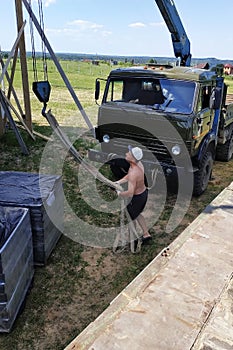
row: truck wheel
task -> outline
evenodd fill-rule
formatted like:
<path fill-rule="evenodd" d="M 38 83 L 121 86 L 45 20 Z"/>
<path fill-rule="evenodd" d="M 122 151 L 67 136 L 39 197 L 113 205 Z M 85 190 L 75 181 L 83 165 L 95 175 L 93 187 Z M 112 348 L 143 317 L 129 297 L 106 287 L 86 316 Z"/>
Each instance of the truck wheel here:
<path fill-rule="evenodd" d="M 110 168 L 112 172 L 116 179 L 117 181 L 126 175 L 127 175 L 129 168 L 129 164 L 126 160 L 122 159 L 114 159 L 109 162 L 110 166 Z"/>
<path fill-rule="evenodd" d="M 232 131 L 230 138 L 225 144 L 221 144 L 217 146 L 216 153 L 216 159 L 220 161 L 223 161 L 228 162 L 232 158 L 233 152 L 233 133 Z"/>
<path fill-rule="evenodd" d="M 212 152 L 208 151 L 207 150 L 205 154 L 203 157 L 200 165 L 200 169 L 194 173 L 194 181 L 193 194 L 194 196 L 198 196 L 202 194 L 206 189 L 208 185 L 209 180 L 211 176 L 213 164 L 213 157 Z"/>

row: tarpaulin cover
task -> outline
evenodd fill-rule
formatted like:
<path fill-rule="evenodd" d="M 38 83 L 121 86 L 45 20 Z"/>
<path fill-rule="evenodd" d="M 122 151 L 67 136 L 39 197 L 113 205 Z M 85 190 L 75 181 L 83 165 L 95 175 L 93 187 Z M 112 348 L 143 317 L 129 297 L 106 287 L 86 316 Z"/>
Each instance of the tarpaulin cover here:
<path fill-rule="evenodd" d="M 38 174 L 23 172 L 15 172 L 5 171 L 7 172 L 0 171 L 0 201 L 3 203 L 15 203 L 20 204 L 26 206 L 30 206 L 41 205 L 43 201 L 47 199 L 52 191 L 54 187 L 54 182 L 60 178 L 60 176 L 51 175 L 43 174 Z"/>
<path fill-rule="evenodd" d="M 0 171 L 0 206 L 10 206 L 28 208 L 30 211 L 30 216 L 33 240 L 34 262 L 37 265 L 43 265 L 46 263 L 47 259 L 55 246 L 63 231 L 64 201 L 64 196 L 62 182 L 62 177 L 58 175 L 41 174 L 24 172 Z"/>
<path fill-rule="evenodd" d="M 22 209 L 18 208 L 13 210 L 11 208 L 1 207 L 0 208 L 0 248 L 1 248 L 12 232 L 18 223 L 22 215 Z"/>

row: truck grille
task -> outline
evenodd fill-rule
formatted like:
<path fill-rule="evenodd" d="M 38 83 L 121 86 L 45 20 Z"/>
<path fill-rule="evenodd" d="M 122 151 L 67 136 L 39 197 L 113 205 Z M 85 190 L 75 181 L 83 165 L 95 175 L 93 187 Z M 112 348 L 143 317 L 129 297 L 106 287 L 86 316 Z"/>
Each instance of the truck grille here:
<path fill-rule="evenodd" d="M 157 140 L 153 140 L 153 144 L 151 141 L 144 139 L 142 143 L 138 140 L 129 140 L 131 141 L 124 139 L 113 139 L 113 143 L 112 144 L 114 149 L 119 151 L 119 153 L 125 154 L 128 148 L 129 143 L 133 146 L 138 146 L 142 148 L 144 153 L 144 157 L 149 160 L 155 156 L 159 161 L 166 160 L 166 162 L 172 162 L 172 158 L 166 146 L 161 142 Z"/>
<path fill-rule="evenodd" d="M 174 164 L 173 158 L 171 154 L 171 149 L 174 145 L 179 144 L 183 149 L 183 143 L 179 140 L 171 139 L 167 139 L 164 142 L 160 140 L 156 139 L 152 139 L 143 137 L 139 137 L 135 138 L 135 135 L 131 136 L 127 135 L 127 138 L 113 138 L 111 144 L 111 151 L 115 153 L 121 154 L 124 156 L 127 151 L 129 143 L 132 146 L 138 146 L 142 148 L 144 153 L 144 158 L 152 161 L 156 158 L 161 162 L 165 162 L 168 164 Z M 191 142 L 187 142 L 186 145 L 188 152 L 190 151 L 191 147 Z"/>

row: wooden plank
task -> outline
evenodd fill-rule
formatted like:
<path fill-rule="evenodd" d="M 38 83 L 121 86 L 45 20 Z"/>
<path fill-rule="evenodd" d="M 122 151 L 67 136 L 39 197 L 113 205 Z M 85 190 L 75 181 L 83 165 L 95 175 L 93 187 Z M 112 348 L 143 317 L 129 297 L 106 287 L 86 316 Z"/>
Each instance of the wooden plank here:
<path fill-rule="evenodd" d="M 70 82 L 67 77 L 58 60 L 47 38 L 31 8 L 27 0 L 20 0 L 20 2 L 22 1 L 32 20 L 48 51 L 62 78 L 74 101 L 78 108 L 88 127 L 91 131 L 94 136 L 94 128 L 90 120 L 80 102 Z"/>
<path fill-rule="evenodd" d="M 13 111 L 18 118 L 19 120 L 23 125 L 26 130 L 32 138 L 34 141 L 35 139 L 35 138 L 31 130 L 28 128 L 26 123 L 25 123 L 23 118 L 18 112 L 12 104 L 4 94 L 3 97 L 8 105 Z"/>
<path fill-rule="evenodd" d="M 227 94 L 226 99 L 226 104 L 229 105 L 227 104 L 233 103 L 233 94 Z"/>
<path fill-rule="evenodd" d="M 45 140 L 46 141 L 54 141 L 54 139 L 50 137 L 44 135 L 40 133 L 35 131 L 36 130 L 33 130 L 33 134 Z M 24 129 L 25 131 L 25 127 L 22 125 L 16 123 L 17 127 L 21 129 Z"/>
<path fill-rule="evenodd" d="M 18 43 L 19 43 L 23 34 L 24 28 L 26 24 L 26 22 L 25 22 L 20 26 L 17 38 L 12 48 L 11 52 L 10 52 L 7 60 L 5 64 L 0 77 L 0 84 L 4 78 L 6 72 L 8 68 L 10 61 L 14 55 L 15 53 L 16 48 L 18 47 Z"/>
<path fill-rule="evenodd" d="M 18 47 L 17 45 L 13 59 L 12 65 L 11 68 L 11 74 L 9 78 L 9 76 L 7 72 L 6 71 L 6 76 L 9 84 L 7 96 L 8 99 L 10 99 L 12 90 L 13 88 L 13 83 L 15 72 L 16 66 L 18 55 Z M 2 59 L 1 57 L 1 65 L 2 63 L 4 64 L 3 60 Z"/>
<path fill-rule="evenodd" d="M 24 100 L 25 114 L 25 121 L 27 125 L 27 126 L 32 132 L 32 128 L 31 107 L 30 98 L 29 87 L 29 83 L 27 65 L 26 50 L 24 32 L 20 40 L 19 44 L 20 54 L 20 58 L 21 70 L 23 89 Z M 22 26 L 23 22 L 22 0 L 15 0 L 16 15 L 18 31 L 19 31 Z"/>
<path fill-rule="evenodd" d="M 34 134 L 39 137 L 47 141 L 54 141 L 54 139 L 50 137 L 48 137 L 40 133 L 35 131 L 36 130 L 33 130 L 33 134 Z"/>
<path fill-rule="evenodd" d="M 10 99 L 11 91 L 12 93 L 14 98 L 18 109 L 22 118 L 25 116 L 21 106 L 18 98 L 14 88 L 13 85 L 13 76 L 10 77 L 7 71 L 5 75 L 9 85 L 9 87 L 7 97 L 9 101 Z M 0 62 L 2 66 L 3 67 L 4 67 L 4 63 L 1 56 L 0 57 Z M 13 61 L 13 65 L 14 67 L 14 63 Z M 13 70 L 13 67 L 12 68 Z"/>
<path fill-rule="evenodd" d="M 5 100 L 4 95 L 1 89 L 0 91 L 0 103 L 6 114 L 6 116 L 12 128 L 15 133 L 17 139 L 23 153 L 23 154 L 28 155 L 29 153 L 25 143 L 24 142 L 21 136 L 13 119 L 8 106 Z"/>

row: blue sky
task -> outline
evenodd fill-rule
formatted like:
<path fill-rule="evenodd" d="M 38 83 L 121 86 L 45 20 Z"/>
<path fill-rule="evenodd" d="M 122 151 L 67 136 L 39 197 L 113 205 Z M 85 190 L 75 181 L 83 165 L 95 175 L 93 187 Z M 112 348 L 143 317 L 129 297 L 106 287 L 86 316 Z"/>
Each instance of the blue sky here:
<path fill-rule="evenodd" d="M 154 0 L 66 0 L 43 0 L 45 29 L 46 35 L 54 51 L 61 52 L 121 55 L 158 57 L 163 56 L 174 57 L 170 34 Z M 175 4 L 191 43 L 191 50 L 192 56 L 197 58 L 214 57 L 222 59 L 233 59 L 233 36 L 232 32 L 233 0 L 227 0 L 216 1 L 210 0 L 196 1 L 184 0 L 175 0 Z M 11 49 L 16 38 L 15 0 L 0 0 L 1 5 L 0 22 L 0 43 L 2 51 Z M 31 51 L 29 32 L 29 21 L 27 13 L 24 14 L 27 22 L 25 31 L 27 51 Z M 35 29 L 36 49 L 40 50 L 41 45 Z M 33 10 L 38 17 L 37 1 L 33 0 Z"/>

